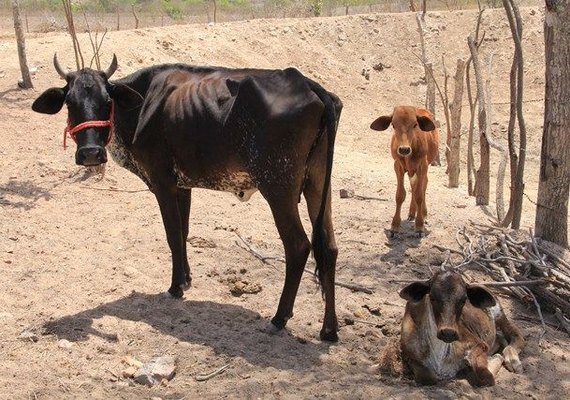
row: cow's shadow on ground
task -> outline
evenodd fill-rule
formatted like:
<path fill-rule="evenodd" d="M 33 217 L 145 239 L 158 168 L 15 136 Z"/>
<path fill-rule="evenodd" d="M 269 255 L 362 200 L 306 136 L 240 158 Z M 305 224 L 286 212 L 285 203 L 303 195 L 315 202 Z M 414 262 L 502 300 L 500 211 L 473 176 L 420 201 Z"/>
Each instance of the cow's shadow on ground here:
<path fill-rule="evenodd" d="M 328 349 L 329 344 L 322 342 L 316 342 L 296 337 L 285 330 L 275 334 L 269 334 L 266 329 L 269 322 L 259 314 L 237 305 L 203 301 L 173 299 L 164 294 L 147 294 L 134 292 L 130 295 L 85 311 L 46 322 L 43 326 L 44 334 L 52 334 L 73 342 L 87 341 L 91 335 L 100 337 L 111 342 L 117 340 L 117 333 L 106 333 L 97 329 L 94 321 L 106 316 L 112 316 L 122 320 L 139 321 L 149 325 L 163 334 L 173 337 L 182 342 L 210 347 L 217 353 L 232 357 L 243 357 L 250 363 L 264 367 L 301 370 L 310 368 L 321 363 L 319 356 Z M 318 324 L 313 324 L 313 328 L 317 329 Z"/>
<path fill-rule="evenodd" d="M 34 207 L 37 201 L 41 199 L 50 200 L 52 196 L 48 189 L 41 187 L 30 181 L 9 180 L 7 183 L 0 185 L 0 204 L 6 206 L 28 210 Z M 23 200 L 15 200 L 10 197 L 22 199 Z"/>

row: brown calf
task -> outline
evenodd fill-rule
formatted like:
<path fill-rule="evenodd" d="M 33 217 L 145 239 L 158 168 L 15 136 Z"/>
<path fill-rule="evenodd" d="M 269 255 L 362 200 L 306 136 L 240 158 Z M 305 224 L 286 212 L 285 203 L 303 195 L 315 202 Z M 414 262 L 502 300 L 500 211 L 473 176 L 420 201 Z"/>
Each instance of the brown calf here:
<path fill-rule="evenodd" d="M 485 287 L 466 284 L 459 273 L 449 271 L 439 271 L 430 280 L 414 282 L 403 289 L 399 295 L 407 301 L 401 329 L 401 342 L 402 358 L 405 364 L 410 367 L 418 384 L 432 384 L 463 375 L 475 386 L 492 386 L 495 382 L 495 376 L 503 363 L 509 371 L 518 372 L 522 371 L 519 353 L 524 346 L 524 340 L 519 330 L 505 315 L 500 305 L 493 295 Z M 494 354 L 503 347 L 502 354 Z M 497 330 L 501 331 L 502 335 L 498 335 Z"/>
<path fill-rule="evenodd" d="M 392 115 L 378 117 L 370 126 L 371 130 L 384 131 L 392 124 L 393 128 L 393 135 L 391 141 L 391 153 L 394 160 L 394 167 L 397 177 L 396 210 L 391 226 L 391 235 L 394 236 L 399 230 L 401 222 L 401 208 L 406 196 L 406 191 L 404 185 L 404 175 L 407 171 L 410 180 L 412 197 L 408 216 L 408 220 L 415 220 L 415 228 L 418 236 L 422 237 L 424 233 L 424 222 L 427 212 L 425 196 L 428 180 L 427 174 L 429 165 L 437 156 L 439 135 L 429 111 L 411 106 L 396 106 Z"/>

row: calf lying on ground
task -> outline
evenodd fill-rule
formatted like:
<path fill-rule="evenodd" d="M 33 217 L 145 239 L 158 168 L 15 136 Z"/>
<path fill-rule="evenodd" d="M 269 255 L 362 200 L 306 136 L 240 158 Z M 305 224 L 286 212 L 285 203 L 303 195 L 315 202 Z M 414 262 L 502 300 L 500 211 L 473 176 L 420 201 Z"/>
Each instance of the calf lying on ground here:
<path fill-rule="evenodd" d="M 463 374 L 474 386 L 492 386 L 495 382 L 495 376 L 503 363 L 509 371 L 518 372 L 522 370 L 519 354 L 524 345 L 524 340 L 518 328 L 508 320 L 496 298 L 486 289 L 480 286 L 466 284 L 459 273 L 448 271 L 439 271 L 430 280 L 414 282 L 403 289 L 399 295 L 407 301 L 401 329 L 401 342 L 402 358 L 406 366 L 410 367 L 416 381 L 421 384 L 433 384 Z M 509 342 L 500 354 L 495 354 L 500 348 L 502 338 Z M 497 330 L 501 331 L 503 335 L 497 335 Z"/>
<path fill-rule="evenodd" d="M 369 127 L 374 130 L 381 131 L 388 129 L 391 123 L 393 127 L 393 133 L 391 141 L 391 153 L 394 160 L 394 167 L 397 177 L 396 210 L 391 226 L 391 236 L 399 231 L 401 222 L 401 208 L 406 196 L 406 191 L 404 185 L 404 175 L 407 171 L 410 180 L 412 197 L 409 210 L 408 220 L 415 220 L 416 233 L 420 238 L 424 233 L 424 222 L 427 212 L 425 196 L 428 180 L 427 174 L 429 165 L 437 158 L 439 134 L 429 111 L 411 106 L 397 106 L 391 115 L 378 117 Z"/>

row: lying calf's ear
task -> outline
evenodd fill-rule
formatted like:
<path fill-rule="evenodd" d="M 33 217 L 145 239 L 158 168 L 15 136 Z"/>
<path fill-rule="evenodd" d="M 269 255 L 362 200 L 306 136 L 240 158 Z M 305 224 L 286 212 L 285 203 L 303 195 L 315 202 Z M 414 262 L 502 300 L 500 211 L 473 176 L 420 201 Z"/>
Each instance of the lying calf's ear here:
<path fill-rule="evenodd" d="M 468 298 L 472 305 L 478 308 L 484 309 L 492 307 L 496 305 L 496 301 L 493 295 L 485 288 L 477 285 L 467 286 L 467 294 Z"/>
<path fill-rule="evenodd" d="M 408 301 L 417 302 L 422 300 L 426 294 L 430 293 L 430 288 L 429 281 L 419 281 L 410 284 L 401 290 L 399 294 L 402 298 Z"/>
<path fill-rule="evenodd" d="M 392 120 L 392 116 L 388 116 L 383 116 L 379 117 L 374 121 L 370 124 L 370 129 L 378 131 L 383 131 L 387 129 L 390 125 Z"/>

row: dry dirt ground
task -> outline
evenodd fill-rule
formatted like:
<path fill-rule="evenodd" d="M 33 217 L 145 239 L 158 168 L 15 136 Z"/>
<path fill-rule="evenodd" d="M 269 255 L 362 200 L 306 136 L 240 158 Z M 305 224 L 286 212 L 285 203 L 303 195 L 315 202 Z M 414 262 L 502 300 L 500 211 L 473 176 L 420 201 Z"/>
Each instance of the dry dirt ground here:
<path fill-rule="evenodd" d="M 154 63 L 175 62 L 231 66 L 280 67 L 295 66 L 339 95 L 345 104 L 338 135 L 333 176 L 335 228 L 340 249 L 337 280 L 372 287 L 373 295 L 337 288 L 338 315 L 368 322 L 341 326 L 339 344 L 321 343 L 317 338 L 324 307 L 319 290 L 308 273 L 302 281 L 294 316 L 283 335 L 269 336 L 264 330 L 276 307 L 284 276 L 283 264 L 265 265 L 240 246 L 236 230 L 262 254 L 280 256 L 283 251 L 267 205 L 258 193 L 246 204 L 227 193 L 194 190 L 189 253 L 195 284 L 182 301 L 162 297 L 170 278 L 170 256 L 155 199 L 135 176 L 109 162 L 103 181 L 74 165 L 74 148 L 63 151 L 61 142 L 66 113 L 50 116 L 34 114 L 29 107 L 41 90 L 62 84 L 52 67 L 51 58 L 57 50 L 63 65 L 74 66 L 70 38 L 61 32 L 27 37 L 28 63 L 38 69 L 34 76 L 35 90 L 19 91 L 15 84 L 19 76 L 14 37 L 9 31 L 0 35 L 0 267 L 0 399 L 114 398 L 369 398 L 444 399 L 515 398 L 562 399 L 570 392 L 569 344 L 567 335 L 550 327 L 540 341 L 540 324 L 519 318 L 536 315 L 534 308 L 500 297 L 525 334 L 528 344 L 522 355 L 525 373 L 518 375 L 501 370 L 495 387 L 477 390 L 460 380 L 437 387 L 418 387 L 411 380 L 381 376 L 370 371 L 386 343 L 397 336 L 404 303 L 397 294 L 402 285 L 387 280 L 425 278 L 444 260 L 434 244 L 453 247 L 457 228 L 491 222 L 494 206 L 479 208 L 467 194 L 464 172 L 459 189 L 447 189 L 444 167 L 430 169 L 428 235 L 421 240 L 411 237 L 412 225 L 404 224 L 404 234 L 391 241 L 386 236 L 394 208 L 395 181 L 388 149 L 389 134 L 370 131 L 367 127 L 376 116 L 390 112 L 395 103 L 423 104 L 424 89 L 414 13 L 311 19 L 259 20 L 210 26 L 195 25 L 108 32 L 102 58 L 109 63 L 113 52 L 119 57 L 118 77 Z M 523 8 L 526 85 L 525 114 L 530 137 L 523 228 L 533 226 L 536 192 L 544 91 L 543 12 L 538 8 Z M 483 61 L 494 53 L 492 84 L 494 135 L 502 135 L 507 124 L 508 80 L 512 47 L 507 21 L 502 10 L 492 10 L 484 15 Z M 476 21 L 475 11 L 429 13 L 427 18 L 429 54 L 440 72 L 442 53 L 452 74 L 457 56 L 467 58 L 466 38 Z M 177 376 L 165 386 L 148 388 L 121 377 L 125 355 L 145 362 L 157 353 L 176 356 Z M 260 293 L 232 295 L 236 281 L 261 288 Z M 338 192 L 342 187 L 377 200 L 339 199 Z M 227 371 L 203 383 L 194 378 L 228 364 Z M 37 342 L 18 338 L 23 330 L 38 334 Z M 80 35 L 84 50 L 91 48 L 86 35 Z M 379 72 L 371 67 L 380 62 L 386 67 Z M 361 73 L 369 69 L 368 81 Z M 309 221 L 301 203 L 304 221 Z"/>

